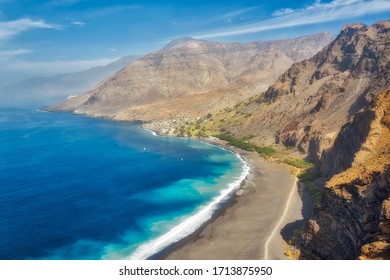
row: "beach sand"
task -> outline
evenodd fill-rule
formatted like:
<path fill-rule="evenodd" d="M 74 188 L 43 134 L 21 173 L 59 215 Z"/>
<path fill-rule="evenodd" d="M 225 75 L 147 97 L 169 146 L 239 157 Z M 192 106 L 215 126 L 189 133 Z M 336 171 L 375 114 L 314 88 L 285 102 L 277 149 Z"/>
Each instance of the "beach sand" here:
<path fill-rule="evenodd" d="M 236 150 L 251 167 L 250 173 L 245 180 L 242 187 L 222 209 L 216 214 L 214 218 L 193 234 L 156 256 L 161 259 L 204 260 L 216 260 L 231 259 L 236 260 L 264 259 L 265 243 L 280 220 L 293 187 L 294 189 L 287 214 L 269 244 L 268 259 L 288 259 L 284 254 L 285 247 L 281 232 L 285 225 L 302 219 L 301 208 L 302 208 L 301 199 L 295 186 L 295 179 L 287 168 L 281 165 L 267 162 L 256 153 Z"/>

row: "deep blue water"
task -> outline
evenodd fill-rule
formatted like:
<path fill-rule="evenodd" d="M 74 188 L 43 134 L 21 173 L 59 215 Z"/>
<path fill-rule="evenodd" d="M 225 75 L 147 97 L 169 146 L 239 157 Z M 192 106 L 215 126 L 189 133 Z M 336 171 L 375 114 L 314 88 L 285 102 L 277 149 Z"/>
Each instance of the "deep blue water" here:
<path fill-rule="evenodd" d="M 0 109 L 0 259 L 117 259 L 126 258 L 141 250 L 140 246 L 164 234 L 211 202 L 233 181 L 238 179 L 243 171 L 242 162 L 232 153 L 193 140 L 155 136 L 133 124 L 58 113 L 48 113 L 22 109 Z"/>

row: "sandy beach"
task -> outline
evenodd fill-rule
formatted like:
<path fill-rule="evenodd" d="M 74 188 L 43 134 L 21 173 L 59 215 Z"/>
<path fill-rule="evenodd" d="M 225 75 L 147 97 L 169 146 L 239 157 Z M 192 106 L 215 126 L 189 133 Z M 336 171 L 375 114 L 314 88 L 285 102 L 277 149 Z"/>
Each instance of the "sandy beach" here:
<path fill-rule="evenodd" d="M 209 260 L 235 259 L 239 260 L 264 259 L 265 244 L 268 243 L 268 259 L 288 259 L 284 254 L 285 245 L 282 236 L 281 231 L 286 225 L 302 219 L 302 203 L 295 183 L 296 179 L 287 168 L 281 165 L 267 162 L 256 153 L 239 150 L 236 150 L 251 167 L 250 173 L 244 181 L 241 189 L 237 191 L 235 196 L 217 213 L 214 218 L 193 234 L 177 244 L 173 245 L 157 257 L 162 259 L 193 260 Z M 286 204 L 289 204 L 286 211 Z"/>

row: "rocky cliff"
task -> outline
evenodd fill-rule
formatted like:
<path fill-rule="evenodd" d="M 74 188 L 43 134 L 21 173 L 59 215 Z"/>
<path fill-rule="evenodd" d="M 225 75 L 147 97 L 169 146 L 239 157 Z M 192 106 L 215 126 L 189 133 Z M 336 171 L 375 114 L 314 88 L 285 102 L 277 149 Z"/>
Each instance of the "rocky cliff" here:
<path fill-rule="evenodd" d="M 316 209 L 314 217 L 310 221 L 304 232 L 302 239 L 304 257 L 326 259 L 390 259 L 390 90 L 382 93 L 365 108 L 357 113 L 350 122 L 343 126 L 338 135 L 332 148 L 324 152 L 321 162 L 321 168 L 330 175 L 335 174 L 326 184 L 321 200 L 320 207 Z"/>
<path fill-rule="evenodd" d="M 84 94 L 48 108 L 50 110 L 66 111 L 94 116 L 104 116 L 120 120 L 134 120 L 149 121 L 189 117 L 193 118 L 228 106 L 232 106 L 237 102 L 263 91 L 282 73 L 295 62 L 312 56 L 331 41 L 332 35 L 325 32 L 295 39 L 266 42 L 258 42 L 246 44 L 209 42 L 186 38 L 175 40 L 162 50 L 148 55 L 134 62 L 93 89 Z"/>
<path fill-rule="evenodd" d="M 303 152 L 307 153 L 312 161 L 319 161 L 322 151 L 332 145 L 341 127 L 357 112 L 369 103 L 382 90 L 390 88 L 390 40 L 390 21 L 382 21 L 369 26 L 358 24 L 346 25 L 341 32 L 333 42 L 310 59 L 295 63 L 262 95 L 252 101 L 240 112 L 251 116 L 223 128 L 242 136 L 256 135 L 255 141 L 262 143 L 279 143 L 288 146 L 296 146 Z"/>

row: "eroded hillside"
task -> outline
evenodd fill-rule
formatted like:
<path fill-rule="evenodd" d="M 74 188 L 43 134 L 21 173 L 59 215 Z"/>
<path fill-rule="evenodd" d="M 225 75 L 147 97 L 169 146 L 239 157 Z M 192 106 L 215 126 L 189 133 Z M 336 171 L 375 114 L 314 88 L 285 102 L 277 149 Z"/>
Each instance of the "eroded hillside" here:
<path fill-rule="evenodd" d="M 257 136 L 251 141 L 262 143 L 277 143 L 298 148 L 303 152 L 308 154 L 310 160 L 318 162 L 323 150 L 329 148 L 333 143 L 341 127 L 357 112 L 368 104 L 379 92 L 390 88 L 390 40 L 390 21 L 383 21 L 372 25 L 354 24 L 345 26 L 336 39 L 327 47 L 311 58 L 294 64 L 264 93 L 250 102 L 237 112 L 249 116 L 224 126 L 224 129 L 242 137 L 249 135 Z"/>
<path fill-rule="evenodd" d="M 326 259 L 390 259 L 390 90 L 382 93 L 369 105 L 355 115 L 352 121 L 343 126 L 332 148 L 326 151 L 321 162 L 321 167 L 325 168 L 327 172 L 336 173 L 326 184 L 323 193 L 320 204 L 305 230 L 302 239 L 303 257 Z"/>
<path fill-rule="evenodd" d="M 165 48 L 158 52 L 152 53 L 136 61 L 99 85 L 81 96 L 70 99 L 63 103 L 48 107 L 49 110 L 65 111 L 93 116 L 102 116 L 120 120 L 138 120 L 146 122 L 160 120 L 171 120 L 185 117 L 194 118 L 235 104 L 267 89 L 292 63 L 312 56 L 332 40 L 332 35 L 325 32 L 293 39 L 267 42 L 258 42 L 246 44 L 209 42 L 186 38 L 173 41 Z"/>

